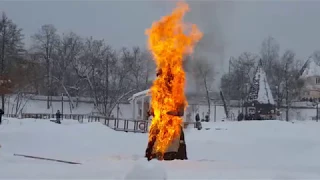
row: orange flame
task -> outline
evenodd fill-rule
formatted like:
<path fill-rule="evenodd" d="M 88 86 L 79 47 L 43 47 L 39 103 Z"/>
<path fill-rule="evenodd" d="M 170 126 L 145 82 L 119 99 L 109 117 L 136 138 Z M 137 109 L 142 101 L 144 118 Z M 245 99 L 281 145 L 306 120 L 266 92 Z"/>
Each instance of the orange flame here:
<path fill-rule="evenodd" d="M 180 128 L 183 122 L 182 117 L 166 114 L 169 112 L 175 112 L 184 111 L 184 109 L 187 105 L 187 101 L 184 93 L 185 81 L 185 73 L 183 67 L 183 63 L 184 55 L 192 53 L 194 45 L 202 38 L 202 34 L 195 24 L 188 25 L 183 22 L 184 14 L 189 11 L 189 7 L 187 3 L 183 2 L 179 2 L 176 7 L 170 15 L 161 18 L 161 20 L 153 23 L 151 28 L 145 31 L 149 37 L 148 42 L 148 46 L 152 54 L 157 66 L 157 77 L 154 81 L 150 91 L 151 95 L 151 107 L 154 114 L 151 125 L 149 135 L 149 142 L 156 136 L 157 141 L 154 148 L 155 151 L 163 155 L 166 150 L 174 138 L 179 137 L 180 133 Z M 154 133 L 157 129 L 159 133 Z"/>

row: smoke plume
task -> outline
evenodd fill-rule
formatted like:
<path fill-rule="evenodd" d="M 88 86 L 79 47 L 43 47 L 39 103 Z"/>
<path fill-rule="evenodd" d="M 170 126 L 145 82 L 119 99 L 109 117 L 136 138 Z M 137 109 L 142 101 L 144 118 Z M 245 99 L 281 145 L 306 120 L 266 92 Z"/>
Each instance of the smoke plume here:
<path fill-rule="evenodd" d="M 190 6 L 191 11 L 186 15 L 186 22 L 195 23 L 200 28 L 204 35 L 200 42 L 198 44 L 195 50 L 194 55 L 196 61 L 198 57 L 205 58 L 214 72 L 215 80 L 213 89 L 218 90 L 220 83 L 220 79 L 222 75 L 228 60 L 230 56 L 225 53 L 228 45 L 228 36 L 229 38 L 228 30 L 228 26 L 232 23 L 233 13 L 233 2 L 229 1 L 187 1 Z M 193 69 L 192 61 L 191 63 L 188 63 L 189 69 Z"/>

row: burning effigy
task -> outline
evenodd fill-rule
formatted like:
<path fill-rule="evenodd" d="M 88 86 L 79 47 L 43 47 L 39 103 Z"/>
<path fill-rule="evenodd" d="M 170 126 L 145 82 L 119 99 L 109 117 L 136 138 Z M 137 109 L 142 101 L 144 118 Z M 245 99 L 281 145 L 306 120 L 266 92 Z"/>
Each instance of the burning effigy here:
<path fill-rule="evenodd" d="M 171 14 L 163 17 L 158 21 L 153 23 L 151 28 L 147 29 L 146 33 L 148 36 L 148 46 L 153 56 L 153 58 L 157 66 L 157 76 L 150 90 L 151 96 L 151 101 L 150 116 L 152 116 L 152 120 L 149 133 L 148 144 L 146 151 L 146 157 L 150 160 L 155 158 L 161 160 L 187 159 L 186 146 L 183 129 L 183 119 L 184 111 L 188 104 L 184 91 L 186 81 L 185 74 L 183 67 L 183 61 L 185 56 L 192 53 L 194 45 L 202 38 L 202 34 L 195 24 L 185 24 L 182 17 L 189 11 L 189 7 L 187 3 L 183 2 L 178 2 L 176 7 Z"/>

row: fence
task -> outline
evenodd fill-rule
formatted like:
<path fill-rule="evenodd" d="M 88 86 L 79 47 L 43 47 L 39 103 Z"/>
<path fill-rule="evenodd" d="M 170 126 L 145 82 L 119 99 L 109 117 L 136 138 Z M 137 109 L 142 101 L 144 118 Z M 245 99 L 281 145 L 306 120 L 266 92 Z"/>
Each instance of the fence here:
<path fill-rule="evenodd" d="M 27 118 L 42 119 L 47 119 L 56 118 L 56 114 L 42 113 L 41 114 L 37 113 L 23 113 L 19 115 L 11 114 L 4 114 L 4 117 L 19 118 L 23 119 Z M 65 119 L 69 119 L 78 120 L 80 123 L 82 120 L 82 123 L 84 119 L 88 119 L 89 115 L 79 114 L 62 114 L 61 113 L 60 118 Z"/>
<path fill-rule="evenodd" d="M 109 127 L 117 131 L 131 132 L 140 133 L 144 133 L 148 132 L 149 124 L 150 126 L 151 121 L 141 120 L 126 119 L 114 118 L 110 118 L 102 116 L 88 116 L 88 122 L 100 122 Z M 196 126 L 195 122 L 184 122 L 184 126 L 186 127 L 190 125 L 194 128 L 196 128 Z"/>
<path fill-rule="evenodd" d="M 113 118 L 102 116 L 85 115 L 81 114 L 64 114 L 60 116 L 64 118 L 64 119 L 68 119 L 77 120 L 81 123 L 83 123 L 85 119 L 88 123 L 93 122 L 100 122 L 103 124 L 116 131 L 130 132 L 139 133 L 144 133 L 148 132 L 149 124 L 150 126 L 151 121 L 141 120 L 127 119 Z M 46 119 L 56 118 L 56 114 L 47 114 L 23 113 L 18 117 L 23 119 L 25 118 Z M 184 122 L 185 127 L 190 125 L 194 128 L 196 127 L 195 122 Z M 6 114 L 3 116 L 8 117 L 17 118 L 18 116 L 16 115 L 10 114 Z"/>

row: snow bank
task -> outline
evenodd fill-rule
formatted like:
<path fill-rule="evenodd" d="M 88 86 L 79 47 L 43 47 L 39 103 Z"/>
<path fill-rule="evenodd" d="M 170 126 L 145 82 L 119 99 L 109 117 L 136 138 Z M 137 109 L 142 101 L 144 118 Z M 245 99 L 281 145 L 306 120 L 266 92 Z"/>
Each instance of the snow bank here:
<path fill-rule="evenodd" d="M 303 122 L 265 121 L 254 121 L 207 123 L 203 123 L 204 128 L 211 128 L 208 130 L 201 130 L 189 129 L 185 131 L 185 139 L 187 143 L 188 161 L 168 161 L 164 162 L 154 161 L 148 162 L 143 158 L 148 139 L 148 134 L 116 132 L 100 123 L 71 124 L 64 124 L 60 125 L 43 120 L 19 120 L 9 119 L 9 124 L 5 123 L 0 126 L 0 142 L 2 146 L 0 150 L 0 179 L 82 179 L 209 179 L 319 179 L 320 158 L 319 154 L 320 148 L 320 123 L 308 121 Z M 83 165 L 72 165 L 24 158 L 12 156 L 13 153 L 24 154 L 79 162 Z"/>
<path fill-rule="evenodd" d="M 142 161 L 141 161 L 134 165 L 134 166 L 126 175 L 124 179 L 127 180 L 135 180 L 146 179 L 150 180 L 154 179 L 161 180 L 166 180 L 167 178 L 167 174 L 165 170 L 159 163 L 151 162 L 146 162 L 146 160 Z"/>

